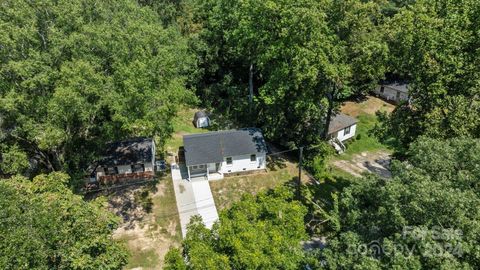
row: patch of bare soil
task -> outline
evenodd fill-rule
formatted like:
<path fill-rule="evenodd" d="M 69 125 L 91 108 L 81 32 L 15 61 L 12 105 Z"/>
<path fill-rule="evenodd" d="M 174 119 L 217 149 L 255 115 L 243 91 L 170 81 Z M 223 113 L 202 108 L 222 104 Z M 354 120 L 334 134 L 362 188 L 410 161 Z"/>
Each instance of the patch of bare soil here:
<path fill-rule="evenodd" d="M 171 246 L 178 246 L 177 240 L 176 242 L 172 236 L 178 234 L 176 230 L 178 223 L 175 219 L 169 220 L 166 226 L 162 227 L 157 224 L 155 215 L 146 211 L 140 204 L 136 203 L 135 197 L 135 193 L 143 191 L 145 189 L 149 189 L 151 199 L 164 196 L 169 182 L 163 181 L 153 187 L 140 187 L 119 191 L 109 197 L 109 209 L 117 215 L 121 217 L 123 221 L 115 231 L 113 235 L 114 239 L 124 241 L 132 255 L 133 256 L 142 256 L 140 254 L 154 253 L 158 263 L 156 266 L 147 268 L 137 267 L 133 269 L 162 269 L 164 256 L 168 251 Z"/>
<path fill-rule="evenodd" d="M 372 115 L 379 111 L 384 111 L 389 113 L 394 110 L 395 106 L 383 100 L 373 96 L 369 96 L 366 100 L 359 103 L 357 102 L 345 102 L 341 108 L 342 113 L 344 113 L 353 117 L 356 117 L 363 114 L 367 114 Z"/>
<path fill-rule="evenodd" d="M 356 155 L 350 160 L 336 160 L 331 163 L 338 168 L 347 172 L 357 177 L 360 177 L 362 173 L 367 172 L 373 173 L 385 178 L 391 178 L 390 166 L 391 158 L 390 154 L 381 150 L 376 152 L 364 152 L 360 154 Z"/>

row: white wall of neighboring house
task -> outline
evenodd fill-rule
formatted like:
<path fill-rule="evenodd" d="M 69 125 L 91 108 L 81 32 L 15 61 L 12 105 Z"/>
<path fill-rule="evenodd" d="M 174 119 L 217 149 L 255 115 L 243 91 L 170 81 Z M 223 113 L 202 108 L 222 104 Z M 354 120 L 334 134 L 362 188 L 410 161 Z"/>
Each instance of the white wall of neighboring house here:
<path fill-rule="evenodd" d="M 408 99 L 408 94 L 386 86 L 379 85 L 373 92 L 384 99 L 398 102 L 401 101 L 407 101 Z M 381 90 L 381 89 L 383 86 L 383 94 Z"/>
<path fill-rule="evenodd" d="M 233 156 L 232 159 L 232 164 L 228 165 L 226 161 L 228 157 L 224 157 L 224 160 L 221 166 L 221 173 L 230 173 L 247 171 L 265 169 L 266 165 L 266 158 L 265 154 L 256 154 L 256 160 L 252 162 L 249 155 Z"/>
<path fill-rule="evenodd" d="M 209 125 L 209 118 L 207 117 L 200 117 L 202 118 L 198 118 L 197 121 L 196 125 L 198 129 L 199 128 L 208 127 Z"/>
<path fill-rule="evenodd" d="M 345 134 L 346 129 L 343 129 L 337 132 L 337 136 L 336 137 L 342 142 L 355 136 L 356 130 L 357 125 L 355 124 L 351 126 L 350 127 L 350 132 L 347 134 Z"/>

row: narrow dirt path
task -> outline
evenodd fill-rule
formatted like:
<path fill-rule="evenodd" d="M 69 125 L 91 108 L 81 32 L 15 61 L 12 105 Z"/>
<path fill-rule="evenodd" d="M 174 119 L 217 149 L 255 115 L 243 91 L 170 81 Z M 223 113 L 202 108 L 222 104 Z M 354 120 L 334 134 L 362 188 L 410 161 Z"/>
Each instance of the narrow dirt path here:
<path fill-rule="evenodd" d="M 362 173 L 367 172 L 373 173 L 385 178 L 391 178 L 390 166 L 391 158 L 390 153 L 383 151 L 376 151 L 374 152 L 363 152 L 360 154 L 355 155 L 349 160 L 336 160 L 332 161 L 332 165 L 357 177 L 360 177 Z"/>

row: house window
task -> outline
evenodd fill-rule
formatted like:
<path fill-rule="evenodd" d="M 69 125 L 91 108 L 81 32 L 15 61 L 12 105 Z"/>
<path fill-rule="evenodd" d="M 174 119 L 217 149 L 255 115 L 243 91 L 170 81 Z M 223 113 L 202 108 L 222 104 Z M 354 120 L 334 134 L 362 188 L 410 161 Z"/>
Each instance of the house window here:
<path fill-rule="evenodd" d="M 105 176 L 106 175 L 113 175 L 118 174 L 118 167 L 104 167 Z"/>
<path fill-rule="evenodd" d="M 233 163 L 232 157 L 227 157 L 226 160 L 226 164 L 228 165 L 232 165 Z"/>
<path fill-rule="evenodd" d="M 256 162 L 256 156 L 257 155 L 253 154 L 251 155 L 250 156 L 250 161 L 252 162 Z"/>
<path fill-rule="evenodd" d="M 192 169 L 197 169 L 198 167 L 199 166 L 196 165 L 192 166 Z"/>
<path fill-rule="evenodd" d="M 383 93 L 384 93 L 384 87 L 383 86 L 380 88 L 380 92 Z"/>
<path fill-rule="evenodd" d="M 350 135 L 351 127 L 352 126 L 345 128 L 344 131 L 344 136 L 348 135 L 349 133 Z"/>
<path fill-rule="evenodd" d="M 144 164 L 134 164 L 136 165 L 132 165 L 131 168 L 132 169 L 132 173 L 142 172 L 146 171 L 145 170 Z"/>

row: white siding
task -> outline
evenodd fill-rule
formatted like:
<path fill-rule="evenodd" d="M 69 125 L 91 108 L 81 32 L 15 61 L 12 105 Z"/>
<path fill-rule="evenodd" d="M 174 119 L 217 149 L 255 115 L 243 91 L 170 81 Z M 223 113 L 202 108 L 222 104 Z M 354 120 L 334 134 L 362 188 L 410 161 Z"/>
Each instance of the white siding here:
<path fill-rule="evenodd" d="M 265 169 L 266 163 L 266 159 L 265 154 L 261 154 L 256 156 L 256 160 L 252 162 L 250 159 L 250 155 L 233 156 L 232 159 L 232 163 L 231 165 L 227 165 L 226 160 L 226 156 L 222 164 L 221 172 L 224 173 L 230 173 L 247 171 Z"/>
<path fill-rule="evenodd" d="M 208 170 L 211 174 L 212 173 L 216 172 L 216 164 L 214 163 L 209 163 L 208 166 Z"/>
<path fill-rule="evenodd" d="M 387 100 L 390 100 L 398 102 L 399 101 L 404 101 L 408 100 L 408 94 L 391 88 L 387 86 L 382 86 L 384 87 L 384 91 L 382 94 L 381 89 L 382 85 L 379 85 L 373 92 L 379 96 Z M 397 93 L 399 93 L 399 99 L 397 99 Z"/>
<path fill-rule="evenodd" d="M 197 120 L 197 124 L 196 122 L 197 128 L 199 128 L 208 127 L 209 125 L 209 118 L 207 117 L 202 117 L 198 119 Z"/>
<path fill-rule="evenodd" d="M 350 131 L 349 134 L 345 134 L 345 129 L 341 130 L 337 132 L 337 138 L 342 142 L 355 136 L 356 130 L 356 124 L 355 124 L 350 127 Z"/>

